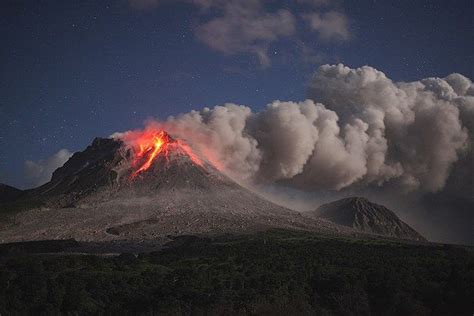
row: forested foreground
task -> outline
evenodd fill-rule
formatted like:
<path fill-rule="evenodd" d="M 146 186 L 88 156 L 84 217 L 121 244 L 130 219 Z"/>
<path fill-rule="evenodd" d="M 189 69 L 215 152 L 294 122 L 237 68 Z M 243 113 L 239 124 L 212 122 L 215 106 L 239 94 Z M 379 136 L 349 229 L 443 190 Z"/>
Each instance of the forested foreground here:
<path fill-rule="evenodd" d="M 169 247 L 159 252 L 138 255 L 126 254 L 115 256 L 44 254 L 20 254 L 12 255 L 11 251 L 0 253 L 0 314 L 5 315 L 16 313 L 45 314 L 69 313 L 92 314 L 102 313 L 115 314 L 262 314 L 423 315 L 427 314 L 452 315 L 471 315 L 474 311 L 474 253 L 472 248 L 443 245 L 419 245 L 372 239 L 363 240 L 330 238 L 310 233 L 281 231 L 234 237 L 226 236 L 210 239 L 183 236 L 172 242 Z"/>

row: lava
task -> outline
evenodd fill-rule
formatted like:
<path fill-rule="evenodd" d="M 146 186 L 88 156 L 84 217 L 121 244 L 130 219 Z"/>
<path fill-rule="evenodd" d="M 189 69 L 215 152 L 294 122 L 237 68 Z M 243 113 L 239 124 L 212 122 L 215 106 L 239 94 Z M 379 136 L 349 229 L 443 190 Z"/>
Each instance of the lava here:
<path fill-rule="evenodd" d="M 186 143 L 180 140 L 176 140 L 172 138 L 163 130 L 158 131 L 152 130 L 145 130 L 134 139 L 134 144 L 133 148 L 134 152 L 132 163 L 132 167 L 136 169 L 132 174 L 132 178 L 149 169 L 157 158 L 162 154 L 166 160 L 169 161 L 171 153 L 179 153 L 187 155 L 195 164 L 202 166 L 202 162 Z"/>
<path fill-rule="evenodd" d="M 153 161 L 161 151 L 167 150 L 167 146 L 170 141 L 170 139 L 167 133 L 162 131 L 155 135 L 151 138 L 145 137 L 142 142 L 139 143 L 139 150 L 135 156 L 135 162 L 139 163 L 145 155 L 147 158 L 143 164 L 135 172 L 136 174 L 149 169 Z"/>

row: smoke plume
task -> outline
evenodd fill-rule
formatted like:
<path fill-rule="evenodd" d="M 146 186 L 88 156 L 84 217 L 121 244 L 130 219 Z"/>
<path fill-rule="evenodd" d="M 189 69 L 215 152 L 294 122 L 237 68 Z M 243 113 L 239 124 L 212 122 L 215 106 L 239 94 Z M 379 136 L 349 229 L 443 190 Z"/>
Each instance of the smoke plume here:
<path fill-rule="evenodd" d="M 340 65 L 322 65 L 314 75 L 308 87 L 308 99 L 302 102 L 290 102 L 274 101 L 261 111 L 254 113 L 249 107 L 230 103 L 172 117 L 163 122 L 150 122 L 149 126 L 159 125 L 173 135 L 187 141 L 202 155 L 223 171 L 243 182 L 269 184 L 279 182 L 305 190 L 329 189 L 340 190 L 348 187 L 373 185 L 380 186 L 389 185 L 403 191 L 437 192 L 444 188 L 447 180 L 457 162 L 464 157 L 472 157 L 472 145 L 474 126 L 474 87 L 469 79 L 459 74 L 452 74 L 445 78 L 429 78 L 413 82 L 393 82 L 381 72 L 369 66 L 353 69 Z M 464 161 L 463 169 L 469 176 L 473 175 L 472 163 Z"/>

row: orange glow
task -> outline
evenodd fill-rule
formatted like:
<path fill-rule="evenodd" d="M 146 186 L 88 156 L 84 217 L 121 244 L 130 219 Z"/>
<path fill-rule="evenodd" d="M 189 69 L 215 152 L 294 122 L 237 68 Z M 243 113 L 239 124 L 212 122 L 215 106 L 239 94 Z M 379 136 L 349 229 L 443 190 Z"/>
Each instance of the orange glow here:
<path fill-rule="evenodd" d="M 172 139 L 165 131 L 145 130 L 134 139 L 135 146 L 133 146 L 134 152 L 132 167 L 136 169 L 132 174 L 132 178 L 149 169 L 157 158 L 162 154 L 168 162 L 171 155 L 179 154 L 188 156 L 189 159 L 198 165 L 202 167 L 202 162 L 193 152 L 187 144 L 179 140 Z"/>

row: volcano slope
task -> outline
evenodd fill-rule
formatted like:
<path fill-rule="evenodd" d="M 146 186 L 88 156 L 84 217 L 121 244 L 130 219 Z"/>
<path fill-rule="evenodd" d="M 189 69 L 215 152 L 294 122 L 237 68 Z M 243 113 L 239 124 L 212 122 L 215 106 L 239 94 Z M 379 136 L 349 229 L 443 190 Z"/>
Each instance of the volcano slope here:
<path fill-rule="evenodd" d="M 188 145 L 172 138 L 165 131 L 142 136 L 139 141 L 131 145 L 117 139 L 105 139 L 97 138 L 82 152 L 75 153 L 64 165 L 53 173 L 51 181 L 37 188 L 24 192 L 20 198 L 12 203 L 2 204 L 3 213 L 9 214 L 0 232 L 0 241 L 5 242 L 28 240 L 63 239 L 72 238 L 83 241 L 136 240 L 158 239 L 169 235 L 211 233 L 227 233 L 253 231 L 272 227 L 301 229 L 325 232 L 350 232 L 351 230 L 322 219 L 306 219 L 296 212 L 271 203 L 241 186 L 193 153 Z"/>

